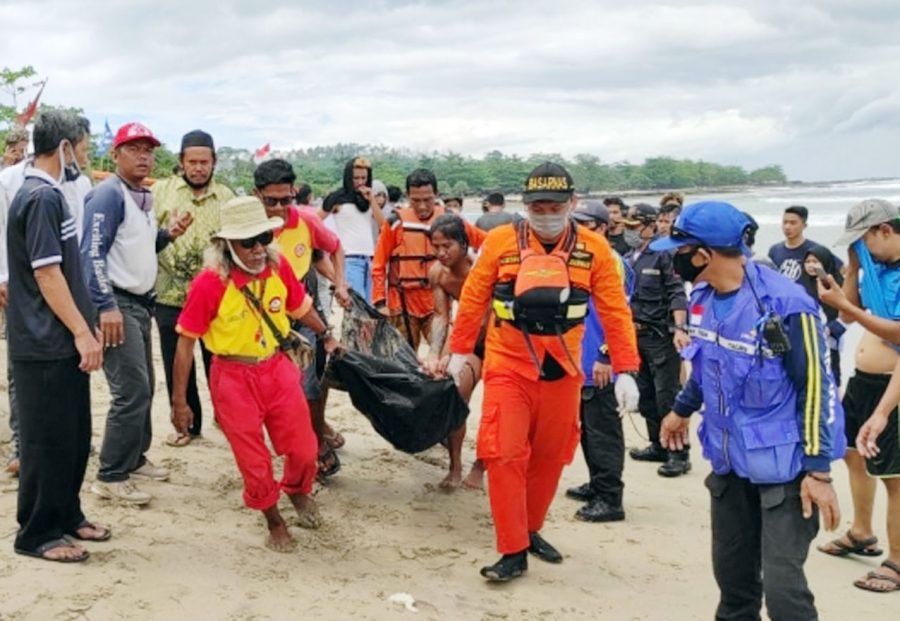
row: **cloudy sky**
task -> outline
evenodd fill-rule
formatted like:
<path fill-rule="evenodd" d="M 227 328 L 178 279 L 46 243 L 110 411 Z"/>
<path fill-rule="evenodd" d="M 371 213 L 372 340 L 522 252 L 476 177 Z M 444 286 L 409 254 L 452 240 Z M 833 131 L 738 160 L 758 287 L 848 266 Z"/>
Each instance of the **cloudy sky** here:
<path fill-rule="evenodd" d="M 274 149 L 354 142 L 481 155 L 496 148 L 506 153 L 595 153 L 604 161 L 639 160 L 660 154 L 756 167 L 779 162 L 793 179 L 818 180 L 900 175 L 897 152 L 900 141 L 900 9 L 898 0 L 763 0 L 701 2 L 474 0 L 395 1 L 337 0 L 311 2 L 214 0 L 101 2 L 92 0 L 0 0 L 0 65 L 16 68 L 29 64 L 50 79 L 43 100 L 83 108 L 97 128 L 140 119 L 175 149 L 183 132 L 199 127 L 211 131 L 219 144 L 253 149 L 270 141 Z"/>

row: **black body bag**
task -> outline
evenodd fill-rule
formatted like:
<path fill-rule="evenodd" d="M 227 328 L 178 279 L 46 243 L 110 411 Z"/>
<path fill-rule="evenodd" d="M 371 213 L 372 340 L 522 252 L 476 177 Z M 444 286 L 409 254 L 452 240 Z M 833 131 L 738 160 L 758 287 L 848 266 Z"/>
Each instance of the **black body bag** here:
<path fill-rule="evenodd" d="M 464 423 L 468 414 L 468 408 L 452 379 L 435 380 L 421 371 L 415 353 L 400 333 L 390 324 L 389 320 L 368 304 L 356 292 L 351 290 L 351 308 L 344 311 L 342 330 L 343 351 L 331 359 L 327 373 L 332 387 L 347 391 L 355 408 L 369 420 L 376 432 L 399 450 L 409 453 L 417 453 L 445 440 L 450 433 Z"/>

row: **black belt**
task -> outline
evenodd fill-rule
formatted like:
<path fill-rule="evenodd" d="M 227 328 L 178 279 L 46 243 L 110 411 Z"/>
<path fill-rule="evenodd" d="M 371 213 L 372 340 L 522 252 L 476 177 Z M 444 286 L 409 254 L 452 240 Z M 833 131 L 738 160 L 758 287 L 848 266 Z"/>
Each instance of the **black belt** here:
<path fill-rule="evenodd" d="M 148 292 L 144 294 L 136 294 L 113 286 L 113 292 L 117 295 L 133 301 L 151 310 L 155 307 L 156 291 L 152 289 Z"/>

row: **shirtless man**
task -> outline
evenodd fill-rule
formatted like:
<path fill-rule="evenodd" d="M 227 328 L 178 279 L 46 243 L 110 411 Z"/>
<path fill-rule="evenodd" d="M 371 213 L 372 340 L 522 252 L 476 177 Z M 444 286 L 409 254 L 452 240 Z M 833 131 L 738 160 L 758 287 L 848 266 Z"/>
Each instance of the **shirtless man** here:
<path fill-rule="evenodd" d="M 447 347 L 451 325 L 451 313 L 454 300 L 458 300 L 467 276 L 474 262 L 474 257 L 468 253 L 468 239 L 462 219 L 454 214 L 446 214 L 436 219 L 431 227 L 431 240 L 437 260 L 429 269 L 429 281 L 433 295 L 435 311 L 432 326 L 429 355 L 423 364 L 425 371 L 435 377 L 446 377 L 449 354 Z M 461 451 L 466 429 L 464 424 L 447 438 L 450 461 L 449 473 L 440 485 L 445 488 L 465 487 L 475 489 L 483 489 L 483 466 L 479 460 L 474 463 L 470 472 L 463 481 Z M 480 379 L 483 345 L 474 354 L 468 356 L 463 371 L 454 380 L 463 399 L 468 403 L 474 389 Z"/>

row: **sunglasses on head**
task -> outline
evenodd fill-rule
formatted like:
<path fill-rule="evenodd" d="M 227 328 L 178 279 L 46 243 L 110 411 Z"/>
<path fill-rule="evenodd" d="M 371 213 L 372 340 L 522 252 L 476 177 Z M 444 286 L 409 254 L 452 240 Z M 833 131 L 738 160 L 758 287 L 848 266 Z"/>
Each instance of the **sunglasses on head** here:
<path fill-rule="evenodd" d="M 257 242 L 263 246 L 269 245 L 274 239 L 274 235 L 272 231 L 266 231 L 256 236 L 251 238 L 239 240 L 240 246 L 245 249 L 252 249 L 256 246 Z"/>
<path fill-rule="evenodd" d="M 274 207 L 278 205 L 287 206 L 293 204 L 294 200 L 295 200 L 293 196 L 279 198 L 264 196 L 262 198 L 263 203 L 268 207 Z"/>

